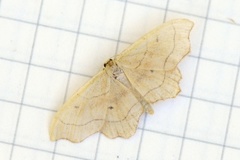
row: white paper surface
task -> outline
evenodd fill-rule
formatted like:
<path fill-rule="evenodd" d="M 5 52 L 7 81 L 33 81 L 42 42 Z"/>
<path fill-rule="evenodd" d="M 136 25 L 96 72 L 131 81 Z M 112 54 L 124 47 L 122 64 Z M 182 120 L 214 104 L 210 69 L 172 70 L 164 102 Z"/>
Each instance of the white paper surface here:
<path fill-rule="evenodd" d="M 131 0 L 127 1 L 121 0 L 43 0 L 1 0 L 0 5 L 0 155 L 0 160 L 94 160 L 184 160 L 240 160 L 240 76 L 239 72 L 240 60 L 240 1 L 234 0 L 197 0 L 193 1 L 185 0 Z M 120 52 L 125 48 L 147 32 L 165 21 L 177 18 L 187 18 L 193 21 L 195 25 L 191 33 L 191 53 L 179 65 L 183 78 L 180 84 L 182 91 L 177 98 L 154 104 L 155 115 L 142 116 L 139 124 L 139 128 L 134 136 L 127 140 L 119 138 L 115 139 L 108 139 L 104 135 L 96 134 L 88 138 L 81 143 L 75 144 L 62 140 L 56 143 L 49 140 L 48 130 L 51 118 L 65 100 L 70 96 L 92 76 L 103 67 L 103 63 L 111 57 Z"/>

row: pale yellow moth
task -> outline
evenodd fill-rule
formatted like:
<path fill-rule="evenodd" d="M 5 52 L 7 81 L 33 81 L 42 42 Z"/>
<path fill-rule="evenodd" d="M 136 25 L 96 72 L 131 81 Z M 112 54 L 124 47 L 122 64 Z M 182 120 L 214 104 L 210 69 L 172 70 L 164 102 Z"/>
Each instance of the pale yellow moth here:
<path fill-rule="evenodd" d="M 186 19 L 178 19 L 169 21 L 149 32 L 113 59 L 108 60 L 104 65 L 104 68 L 73 95 L 60 109 L 53 118 L 50 128 L 50 139 L 54 141 L 60 139 L 66 139 L 75 142 L 80 142 L 94 133 L 99 132 L 110 138 L 122 137 L 127 138 L 131 137 L 136 131 L 140 116 L 145 112 L 153 114 L 152 104 L 157 101 L 175 97 L 180 91 L 179 82 L 181 78 L 181 74 L 177 66 L 184 56 L 190 52 L 190 46 L 189 35 L 194 23 Z"/>

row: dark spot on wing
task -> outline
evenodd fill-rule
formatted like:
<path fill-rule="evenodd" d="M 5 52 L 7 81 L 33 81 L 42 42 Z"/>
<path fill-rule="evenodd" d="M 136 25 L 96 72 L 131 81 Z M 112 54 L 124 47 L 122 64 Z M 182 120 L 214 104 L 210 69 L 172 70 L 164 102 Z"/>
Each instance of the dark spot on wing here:
<path fill-rule="evenodd" d="M 114 107 L 111 106 L 108 107 L 111 111 Z"/>

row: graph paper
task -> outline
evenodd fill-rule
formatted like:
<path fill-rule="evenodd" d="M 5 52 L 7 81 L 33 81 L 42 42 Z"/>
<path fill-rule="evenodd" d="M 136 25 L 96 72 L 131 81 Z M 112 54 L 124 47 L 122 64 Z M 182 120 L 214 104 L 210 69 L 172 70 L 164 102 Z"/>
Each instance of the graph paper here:
<path fill-rule="evenodd" d="M 186 0 L 67 0 L 0 0 L 0 7 L 0 143 L 0 160 L 7 160 L 194 160 L 240 160 L 240 76 L 239 72 L 240 64 L 240 0 L 198 0 L 192 1 Z M 182 91 L 178 97 L 154 104 L 155 115 L 142 115 L 136 134 L 129 139 L 118 138 L 114 139 L 109 139 L 100 134 L 94 134 L 81 143 L 74 143 L 64 140 L 60 140 L 56 142 L 50 142 L 48 133 L 50 121 L 55 113 L 68 98 L 89 79 L 100 70 L 108 59 L 121 51 L 150 30 L 166 21 L 178 18 L 186 18 L 196 23 L 190 35 L 191 45 L 191 53 L 179 65 L 183 78 L 180 84 Z"/>

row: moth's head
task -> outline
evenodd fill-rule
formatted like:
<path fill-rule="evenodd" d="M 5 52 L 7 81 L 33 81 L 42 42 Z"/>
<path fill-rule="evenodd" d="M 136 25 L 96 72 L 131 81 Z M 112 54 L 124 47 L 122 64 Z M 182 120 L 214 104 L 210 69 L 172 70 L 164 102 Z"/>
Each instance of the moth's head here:
<path fill-rule="evenodd" d="M 105 63 L 104 64 L 104 68 L 109 67 L 113 67 L 111 66 L 115 65 L 117 64 L 112 60 L 114 59 L 110 59 Z"/>

